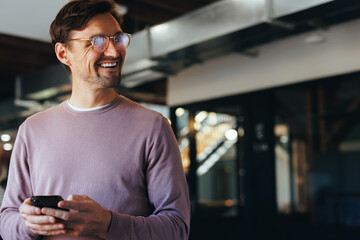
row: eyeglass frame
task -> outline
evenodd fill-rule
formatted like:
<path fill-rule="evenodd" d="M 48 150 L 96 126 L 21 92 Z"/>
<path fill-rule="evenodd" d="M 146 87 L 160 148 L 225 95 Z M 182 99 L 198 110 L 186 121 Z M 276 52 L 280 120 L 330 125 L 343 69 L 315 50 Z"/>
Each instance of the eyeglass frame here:
<path fill-rule="evenodd" d="M 110 37 L 106 35 L 102 34 L 100 34 L 93 36 L 89 38 L 82 38 L 70 39 L 67 41 L 74 41 L 78 40 L 83 41 L 90 41 L 92 46 L 96 52 L 102 53 L 106 51 L 106 50 L 109 46 L 109 43 L 111 39 L 115 45 L 114 39 L 117 35 L 122 34 L 126 35 L 128 37 L 129 41 L 128 45 L 123 49 L 126 50 L 130 44 L 131 36 L 131 34 L 127 33 L 119 32 L 114 35 Z M 93 39 L 98 36 L 102 36 L 106 38 L 107 39 L 106 44 L 103 51 L 100 52 L 96 50 L 94 45 L 93 43 Z"/>

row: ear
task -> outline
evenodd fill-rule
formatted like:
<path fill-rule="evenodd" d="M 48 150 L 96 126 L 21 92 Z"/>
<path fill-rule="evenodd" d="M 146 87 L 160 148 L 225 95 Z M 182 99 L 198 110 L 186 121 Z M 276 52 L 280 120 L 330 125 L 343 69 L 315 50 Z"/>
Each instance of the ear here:
<path fill-rule="evenodd" d="M 55 52 L 57 57 L 60 62 L 70 67 L 71 65 L 69 59 L 68 52 L 68 48 L 65 44 L 57 42 L 55 46 Z"/>

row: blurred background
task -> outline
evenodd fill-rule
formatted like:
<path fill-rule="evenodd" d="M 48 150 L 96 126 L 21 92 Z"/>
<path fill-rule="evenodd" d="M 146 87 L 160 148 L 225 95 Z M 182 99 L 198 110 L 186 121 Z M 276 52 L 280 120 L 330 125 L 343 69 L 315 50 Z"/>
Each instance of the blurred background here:
<path fill-rule="evenodd" d="M 163 114 L 171 123 L 181 151 L 184 170 L 188 181 L 192 207 L 191 234 L 190 239 L 262 239 L 267 236 L 276 239 L 359 239 L 360 233 L 360 0 L 354 0 L 147 0 L 117 0 L 118 9 L 124 16 L 123 31 L 133 35 L 122 74 L 122 82 L 117 91 L 123 95 Z M 68 0 L 47 1 L 43 0 L 0 0 L 0 201 L 6 187 L 7 171 L 13 144 L 20 124 L 28 117 L 35 113 L 56 105 L 70 97 L 71 81 L 55 56 L 48 32 L 50 24 L 59 10 Z"/>

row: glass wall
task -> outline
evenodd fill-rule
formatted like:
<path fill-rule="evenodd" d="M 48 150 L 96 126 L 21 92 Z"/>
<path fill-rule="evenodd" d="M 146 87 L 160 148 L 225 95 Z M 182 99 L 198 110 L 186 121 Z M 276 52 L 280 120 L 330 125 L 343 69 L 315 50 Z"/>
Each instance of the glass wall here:
<path fill-rule="evenodd" d="M 198 111 L 195 116 L 195 121 L 194 125 L 196 132 L 196 141 L 197 163 L 198 165 L 196 173 L 198 178 L 198 202 L 201 207 L 210 208 L 224 216 L 237 215 L 236 207 L 238 203 L 237 196 L 237 151 L 236 144 L 238 140 L 239 133 L 238 131 L 236 117 L 231 115 L 213 112 L 202 111 Z"/>
<path fill-rule="evenodd" d="M 183 159 L 184 169 L 188 178 L 192 208 L 193 219 L 192 234 L 195 239 L 212 239 L 213 234 L 227 231 L 238 236 L 253 236 L 261 226 L 275 236 L 303 236 L 301 239 L 313 236 L 323 236 L 327 239 L 335 233 L 347 239 L 360 229 L 360 72 L 336 77 L 311 81 L 289 86 L 282 87 L 182 106 L 173 110 L 176 117 L 176 132 Z M 212 225 L 214 229 L 207 228 Z"/>
<path fill-rule="evenodd" d="M 358 74 L 353 74 L 279 89 L 275 90 L 276 102 L 276 108 L 274 132 L 275 138 L 277 206 L 280 214 L 309 214 L 311 223 L 326 225 L 345 226 L 353 228 L 360 228 L 360 100 L 360 78 Z"/>
<path fill-rule="evenodd" d="M 306 112 L 310 106 L 306 104 L 306 93 L 307 89 L 301 86 L 293 87 L 280 89 L 275 92 L 276 103 L 274 132 L 275 138 L 275 148 L 276 190 L 277 203 L 278 211 L 283 214 L 300 213 L 307 213 L 308 209 L 307 202 L 308 202 L 307 183 L 310 157 L 307 155 L 309 146 L 308 141 L 311 141 L 312 132 L 307 132 L 307 116 L 308 112 Z"/>
<path fill-rule="evenodd" d="M 176 123 L 176 133 L 182 157 L 184 169 L 185 173 L 189 176 L 190 165 L 192 164 L 193 174 L 193 178 L 189 179 L 190 188 L 195 190 L 196 208 L 201 216 L 221 216 L 225 217 L 238 216 L 238 209 L 244 197 L 244 191 L 243 182 L 239 173 L 243 172 L 241 158 L 239 153 L 244 135 L 244 129 L 242 123 L 243 117 L 239 110 L 239 106 L 225 107 L 208 107 L 204 109 L 195 107 L 190 109 L 180 108 L 175 109 Z M 194 160 L 191 162 L 191 147 L 193 146 L 193 156 Z"/>

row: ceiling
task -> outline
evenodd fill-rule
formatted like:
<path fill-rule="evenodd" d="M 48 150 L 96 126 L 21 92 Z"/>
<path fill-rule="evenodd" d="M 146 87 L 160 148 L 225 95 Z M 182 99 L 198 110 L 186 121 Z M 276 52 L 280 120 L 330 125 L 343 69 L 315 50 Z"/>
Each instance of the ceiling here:
<path fill-rule="evenodd" d="M 49 1 L 45 0 L 2 0 L 0 4 L 0 76 L 6 76 L 6 80 L 16 76 L 23 76 L 58 63 L 50 43 L 50 38 L 48 32 L 49 25 L 58 11 L 68 0 Z M 248 33 L 247 38 L 248 43 L 237 42 L 237 46 L 232 48 L 231 44 L 238 35 L 243 39 L 243 34 L 235 33 L 224 36 L 221 40 L 217 39 L 204 42 L 201 46 L 197 45 L 192 47 L 189 51 L 175 51 L 166 56 L 165 62 L 169 58 L 194 58 L 194 61 L 201 61 L 205 59 L 197 59 L 193 52 L 203 49 L 207 55 L 217 56 L 223 49 L 218 45 L 226 45 L 229 51 L 241 51 L 248 46 L 259 44 L 285 36 L 316 28 L 327 28 L 330 24 L 358 17 L 360 0 L 349 0 L 345 1 L 334 1 L 304 12 L 294 13 L 282 19 L 287 22 L 295 23 L 296 27 L 289 31 L 279 28 L 273 29 L 274 24 L 263 25 L 257 28 L 245 29 Z M 171 20 L 190 12 L 221 0 L 115 0 L 116 3 L 126 6 L 127 12 L 124 17 L 123 30 L 129 33 L 134 33 Z M 307 0 L 303 2 L 316 2 L 316 0 Z M 165 69 L 170 72 L 174 69 Z M 287 2 L 278 0 L 284 4 Z M 189 66 L 186 62 L 183 66 Z M 0 95 L 0 99 L 5 98 Z"/>
<path fill-rule="evenodd" d="M 120 93 L 135 100 L 163 104 L 166 98 L 166 74 L 173 74 L 185 68 L 231 52 L 236 52 L 256 58 L 257 52 L 250 50 L 256 46 L 310 30 L 319 29 L 327 30 L 334 24 L 355 19 L 360 17 L 360 0 L 333 1 L 329 0 L 320 5 L 288 14 L 279 18 L 272 22 L 265 22 L 249 27 L 193 44 L 184 48 L 168 52 L 154 59 L 160 64 L 151 69 L 165 74 L 155 81 L 150 81 L 133 88 L 120 87 Z M 15 83 L 18 76 L 22 77 L 27 76 L 54 65 L 59 64 L 51 45 L 48 30 L 51 22 L 58 11 L 68 0 L 51 1 L 47 0 L 1 0 L 0 5 L 0 129 L 5 128 L 3 115 L 8 115 L 13 109 L 3 107 L 5 102 L 13 102 L 16 90 Z M 156 25 L 176 19 L 187 14 L 186 20 L 196 18 L 192 13 L 199 11 L 213 4 L 220 4 L 228 0 L 116 0 L 117 3 L 127 7 L 127 12 L 124 16 L 123 31 L 130 33 L 140 33 Z M 272 1 L 286 5 L 292 1 L 284 0 L 251 0 L 255 2 Z M 302 3 L 308 3 L 321 2 L 321 0 L 303 0 Z M 206 22 L 208 29 L 212 29 L 213 22 Z M 194 28 L 194 34 L 201 35 L 198 30 Z M 244 4 L 250 0 L 241 0 Z M 173 37 L 179 39 L 178 35 Z"/>

